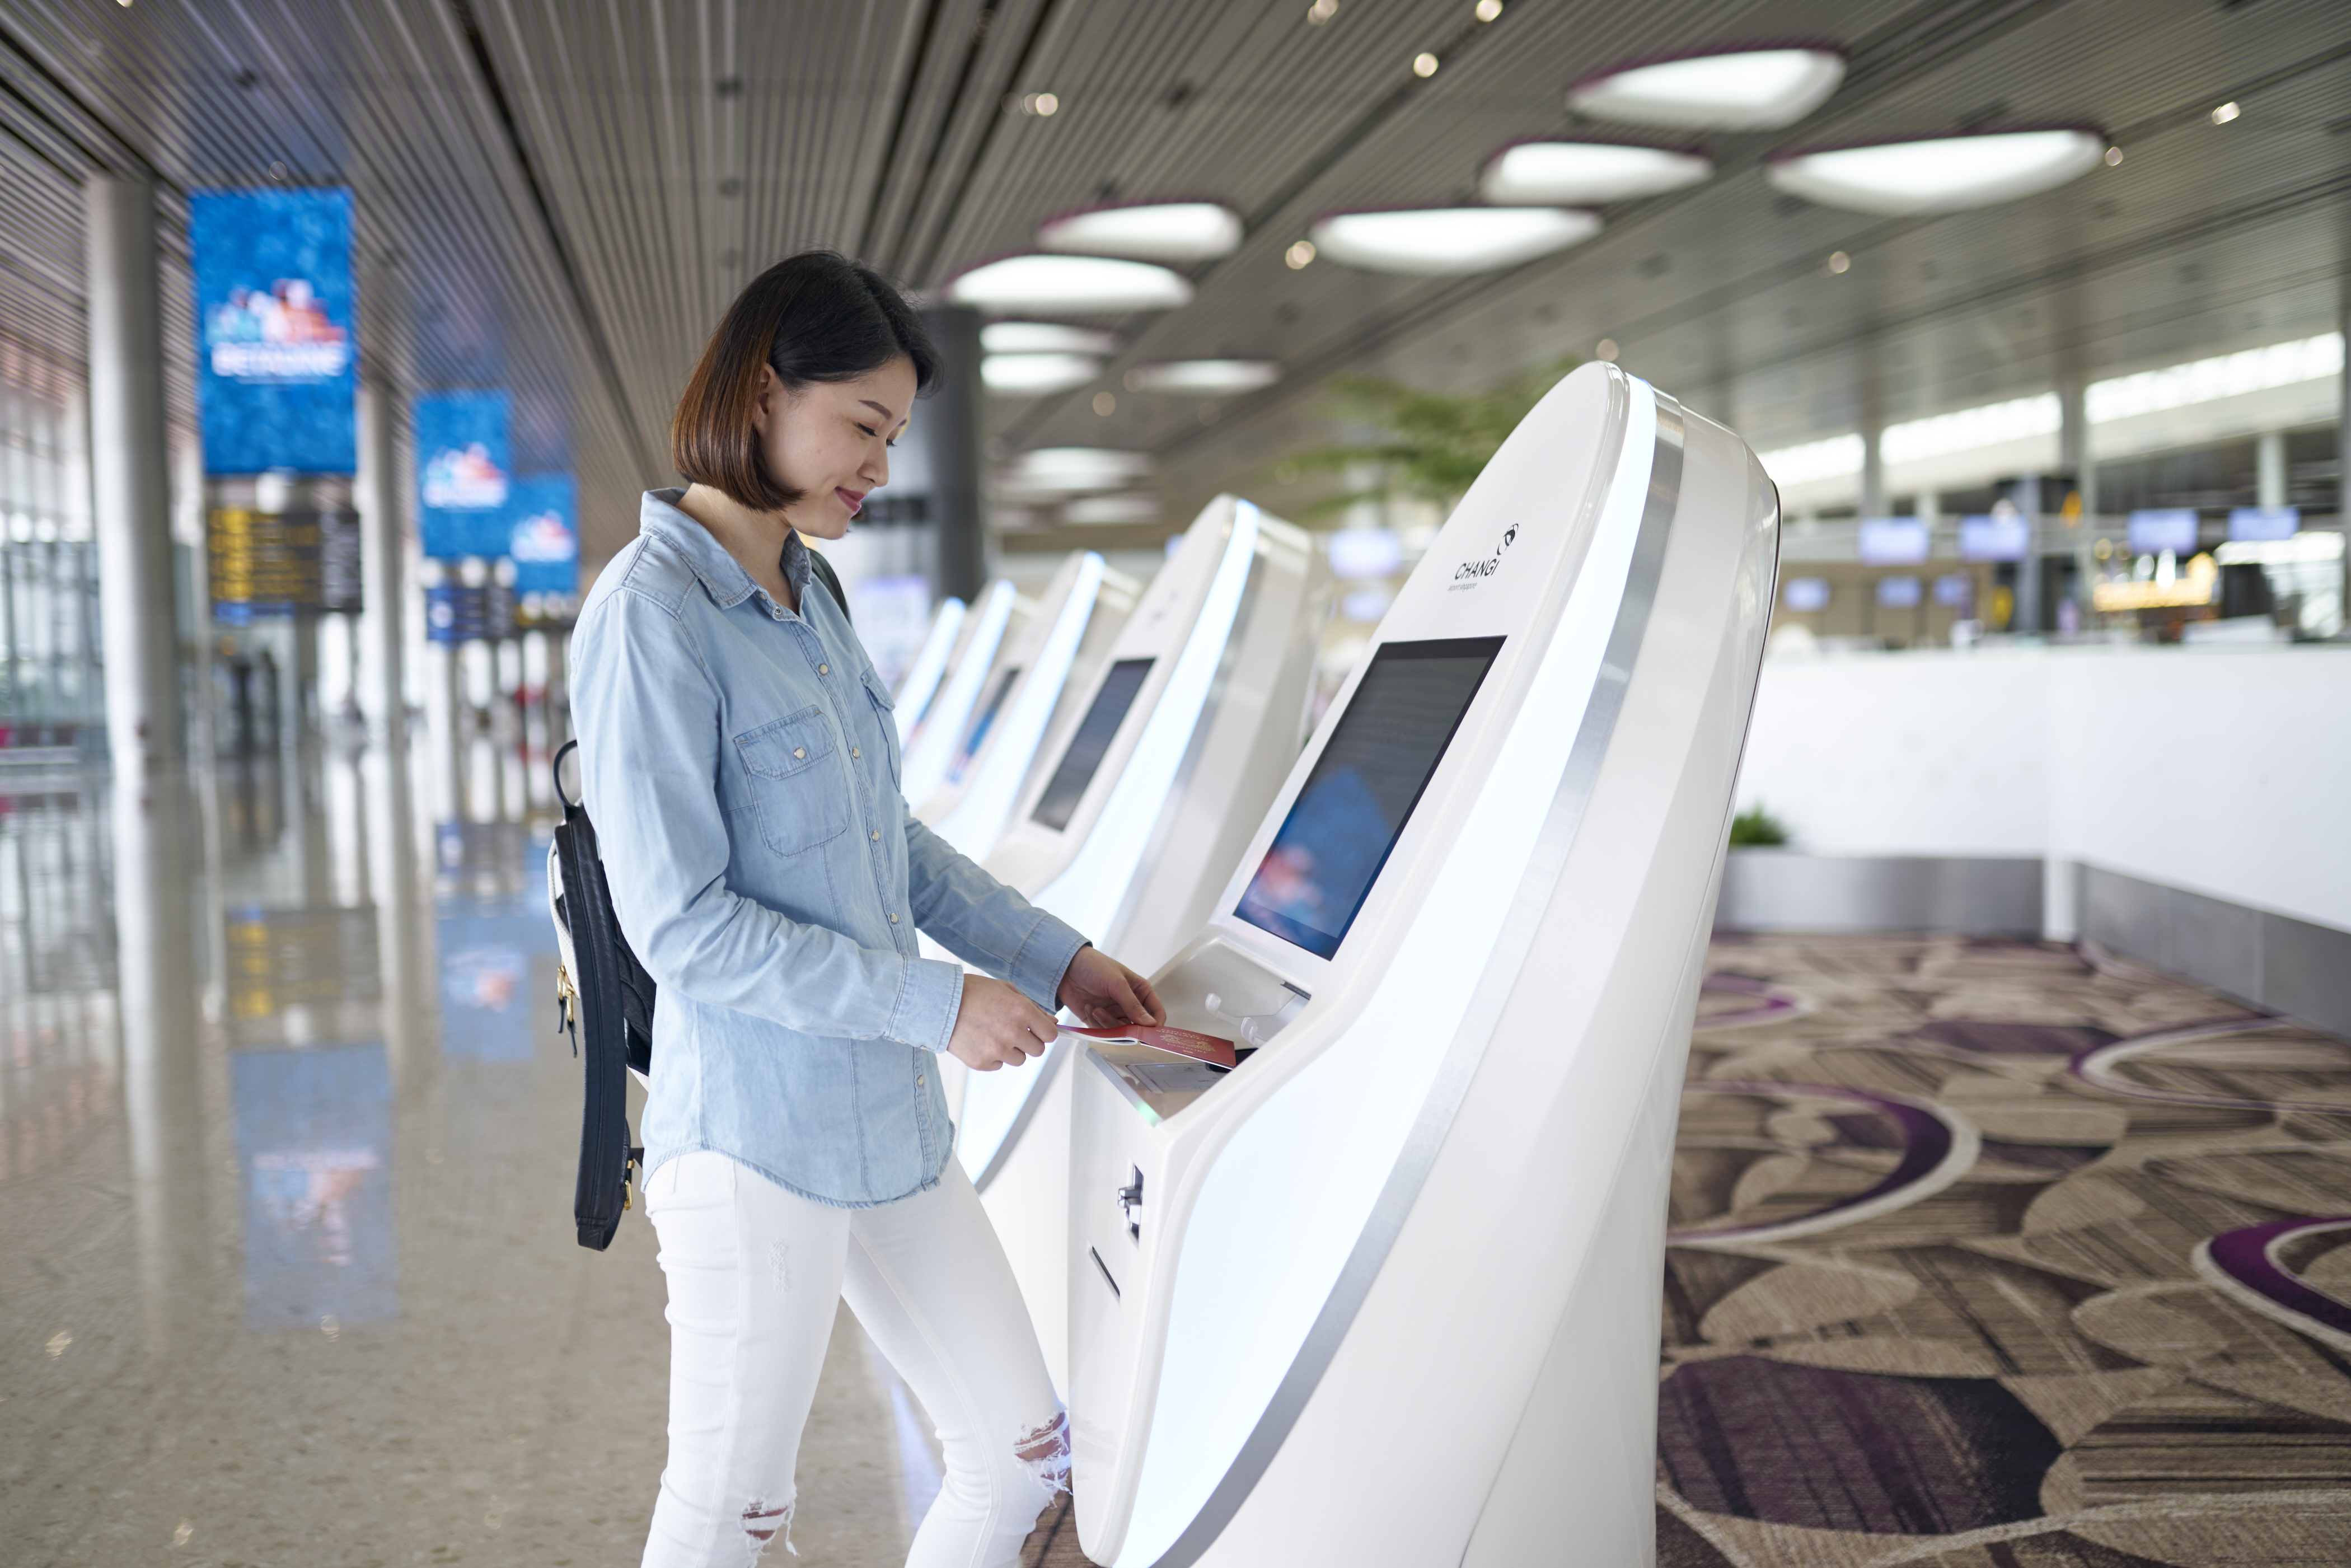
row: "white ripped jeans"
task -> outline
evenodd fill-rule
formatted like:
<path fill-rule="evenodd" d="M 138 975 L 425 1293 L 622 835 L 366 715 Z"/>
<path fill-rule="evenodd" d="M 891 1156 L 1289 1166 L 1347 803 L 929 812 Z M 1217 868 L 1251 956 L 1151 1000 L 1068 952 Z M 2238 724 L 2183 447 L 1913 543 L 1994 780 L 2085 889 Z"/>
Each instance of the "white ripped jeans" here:
<path fill-rule="evenodd" d="M 961 1165 L 951 1158 L 938 1186 L 877 1207 L 841 1209 L 799 1197 L 724 1155 L 703 1150 L 669 1159 L 647 1181 L 645 1204 L 658 1236 L 673 1333 L 668 1455 L 644 1557 L 644 1568 L 747 1568 L 792 1521 L 797 1451 L 841 1297 L 938 1425 L 946 1461 L 942 1489 L 914 1538 L 908 1568 L 1011 1568 L 1043 1507 L 1067 1483 L 1068 1430 L 1021 1298 L 996 1235 Z"/>

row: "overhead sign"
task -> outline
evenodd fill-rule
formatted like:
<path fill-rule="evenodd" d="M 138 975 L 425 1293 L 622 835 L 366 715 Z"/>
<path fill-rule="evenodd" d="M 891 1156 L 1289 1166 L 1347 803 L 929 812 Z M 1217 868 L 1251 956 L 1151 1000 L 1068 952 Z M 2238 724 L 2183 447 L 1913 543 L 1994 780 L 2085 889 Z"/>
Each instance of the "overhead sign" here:
<path fill-rule="evenodd" d="M 509 394 L 502 391 L 440 393 L 417 398 L 413 410 L 423 555 L 436 559 L 496 558 L 506 555 L 509 545 L 511 476 Z"/>
<path fill-rule="evenodd" d="M 197 386 L 205 471 L 210 475 L 246 475 L 282 469 L 315 474 L 351 474 L 356 466 L 354 405 L 358 355 L 351 267 L 352 203 L 349 190 L 196 192 L 190 196 L 190 236 L 199 344 Z"/>
<path fill-rule="evenodd" d="M 329 507 L 268 513 L 247 507 L 223 507 L 207 513 L 208 578 L 215 618 L 228 624 L 245 624 L 258 617 L 285 616 L 306 611 L 356 612 L 362 608 L 360 530 L 357 517 L 350 510 Z"/>
<path fill-rule="evenodd" d="M 546 595 L 571 596 L 577 594 L 579 553 L 575 479 L 569 474 L 548 474 L 522 476 L 512 486 L 507 552 L 516 565 L 514 588 L 517 596 Z"/>

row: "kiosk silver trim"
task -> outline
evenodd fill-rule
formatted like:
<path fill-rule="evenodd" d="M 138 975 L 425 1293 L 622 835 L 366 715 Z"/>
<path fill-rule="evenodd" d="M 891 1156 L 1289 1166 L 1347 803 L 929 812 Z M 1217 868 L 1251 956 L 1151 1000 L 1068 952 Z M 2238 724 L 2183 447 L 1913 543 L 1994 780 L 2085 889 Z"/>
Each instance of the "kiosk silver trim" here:
<path fill-rule="evenodd" d="M 1617 721 L 1653 609 L 1681 487 L 1687 423 L 1680 403 L 1656 392 L 1656 434 L 1647 494 L 1625 591 L 1593 693 L 1529 863 L 1512 896 L 1513 909 L 1438 1075 L 1332 1292 L 1262 1416 L 1204 1505 L 1152 1568 L 1187 1568 L 1210 1547 L 1245 1503 L 1311 1398 L 1345 1337 L 1415 1203 L 1497 1025 L 1510 988 L 1483 982 L 1522 966 L 1586 809 Z"/>

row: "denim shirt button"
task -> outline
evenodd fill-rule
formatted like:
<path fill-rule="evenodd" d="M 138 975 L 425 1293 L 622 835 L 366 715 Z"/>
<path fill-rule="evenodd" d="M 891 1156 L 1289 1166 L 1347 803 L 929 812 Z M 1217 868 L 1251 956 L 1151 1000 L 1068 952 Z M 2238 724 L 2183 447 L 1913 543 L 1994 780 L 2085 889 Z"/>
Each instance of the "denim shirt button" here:
<path fill-rule="evenodd" d="M 879 841 L 881 836 L 878 831 L 874 831 L 870 833 L 871 840 L 874 841 Z"/>
<path fill-rule="evenodd" d="M 898 924 L 898 915 L 893 912 L 889 914 L 888 918 L 890 923 L 893 925 Z"/>
<path fill-rule="evenodd" d="M 862 759 L 862 752 L 858 747 L 852 747 L 851 754 L 853 759 Z"/>
<path fill-rule="evenodd" d="M 925 1085 L 926 1080 L 925 1075 L 918 1072 L 916 1082 L 918 1088 Z"/>
<path fill-rule="evenodd" d="M 820 664 L 817 672 L 821 675 L 829 674 L 829 664 Z"/>

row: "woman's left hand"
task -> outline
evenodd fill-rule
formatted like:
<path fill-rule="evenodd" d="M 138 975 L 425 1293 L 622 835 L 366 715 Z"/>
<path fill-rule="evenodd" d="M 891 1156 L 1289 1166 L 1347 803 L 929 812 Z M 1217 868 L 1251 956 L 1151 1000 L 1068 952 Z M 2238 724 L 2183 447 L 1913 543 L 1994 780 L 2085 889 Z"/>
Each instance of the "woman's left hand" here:
<path fill-rule="evenodd" d="M 1058 1000 L 1091 1027 L 1107 1028 L 1128 1024 L 1165 1024 L 1166 1014 L 1148 980 L 1089 945 L 1081 948 L 1071 963 L 1057 992 Z"/>

